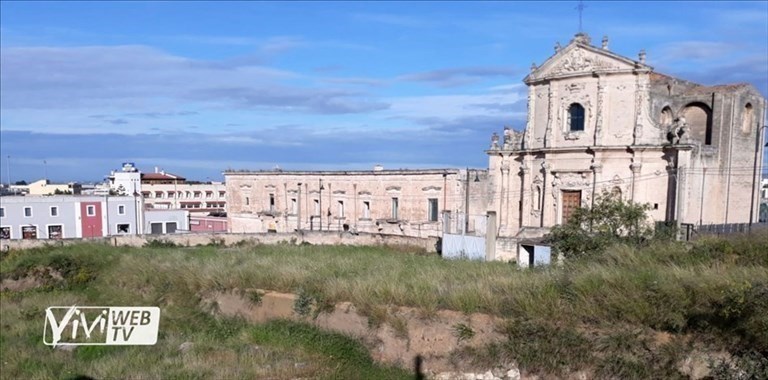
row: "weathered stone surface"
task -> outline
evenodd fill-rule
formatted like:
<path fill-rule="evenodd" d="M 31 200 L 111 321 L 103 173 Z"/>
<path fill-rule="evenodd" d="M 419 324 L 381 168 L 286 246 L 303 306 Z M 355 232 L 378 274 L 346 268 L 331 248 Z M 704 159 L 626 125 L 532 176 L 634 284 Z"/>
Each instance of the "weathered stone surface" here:
<path fill-rule="evenodd" d="M 179 351 L 183 353 L 186 353 L 193 349 L 194 345 L 194 343 L 192 342 L 183 342 L 179 347 Z"/>
<path fill-rule="evenodd" d="M 54 349 L 67 352 L 74 352 L 77 348 L 77 346 L 73 345 L 58 345 L 54 347 L 56 348 Z"/>
<path fill-rule="evenodd" d="M 510 238 L 524 230 L 529 239 L 545 234 L 548 227 L 563 223 L 567 218 L 565 192 L 576 193 L 579 205 L 587 206 L 604 191 L 616 194 L 626 199 L 651 205 L 649 216 L 656 221 L 673 220 L 691 224 L 746 223 L 757 216 L 757 187 L 762 144 L 756 144 L 759 120 L 764 120 L 766 101 L 753 86 L 744 84 L 704 86 L 656 73 L 643 63 L 588 44 L 589 39 L 579 35 L 544 63 L 535 67 L 525 81 L 528 86 L 528 118 L 520 149 L 512 145 L 495 145 L 488 151 L 490 188 L 488 209 L 497 211 L 500 229 L 499 236 Z M 583 107 L 583 115 L 570 113 L 577 106 Z M 583 120 L 583 128 L 572 128 L 572 118 L 578 126 Z M 509 252 L 497 245 L 497 251 Z"/>
<path fill-rule="evenodd" d="M 720 361 L 729 359 L 730 355 L 723 352 L 714 353 L 710 352 L 694 351 L 684 358 L 678 365 L 678 369 L 684 374 L 695 380 L 706 378 L 710 375 L 710 363 L 715 363 Z"/>

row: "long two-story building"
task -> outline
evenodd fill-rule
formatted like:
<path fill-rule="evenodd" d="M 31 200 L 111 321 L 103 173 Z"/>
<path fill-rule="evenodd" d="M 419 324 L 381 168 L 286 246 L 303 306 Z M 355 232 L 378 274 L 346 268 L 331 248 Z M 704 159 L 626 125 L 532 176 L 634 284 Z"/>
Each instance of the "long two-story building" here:
<path fill-rule="evenodd" d="M 230 232 L 289 232 L 297 230 L 370 232 L 375 233 L 402 234 L 413 236 L 441 236 L 444 215 L 458 209 L 462 203 L 464 177 L 458 169 L 385 170 L 379 166 L 372 170 L 348 171 L 286 171 L 278 170 L 256 171 L 228 171 L 224 173 L 228 190 Z"/>

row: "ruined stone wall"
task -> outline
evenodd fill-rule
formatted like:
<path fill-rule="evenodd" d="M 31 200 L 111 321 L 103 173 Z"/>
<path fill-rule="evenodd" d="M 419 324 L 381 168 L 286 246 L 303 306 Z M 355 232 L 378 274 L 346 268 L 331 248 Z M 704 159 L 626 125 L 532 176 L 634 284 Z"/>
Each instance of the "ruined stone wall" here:
<path fill-rule="evenodd" d="M 260 244 L 278 244 L 282 243 L 299 244 L 306 243 L 314 245 L 342 245 L 365 246 L 409 246 L 423 249 L 428 252 L 436 252 L 437 238 L 422 238 L 376 234 L 361 234 L 318 232 L 305 232 L 303 233 L 270 233 L 258 234 L 200 233 L 161 235 L 141 235 L 117 236 L 105 238 L 49 240 L 40 239 L 36 240 L 3 240 L 1 244 L 2 250 L 15 249 L 13 250 L 41 247 L 48 245 L 69 245 L 87 242 L 101 243 L 107 245 L 140 247 L 148 242 L 156 240 L 171 242 L 178 245 L 190 247 L 200 245 L 214 244 L 231 246 L 239 243 Z"/>
<path fill-rule="evenodd" d="M 681 219 L 686 223 L 703 224 L 738 223 L 748 222 L 751 214 L 754 221 L 757 214 L 756 188 L 759 177 L 763 145 L 759 141 L 760 121 L 765 119 L 765 101 L 753 87 L 744 84 L 709 86 L 702 86 L 668 77 L 658 77 L 651 88 L 652 98 L 651 113 L 664 130 L 675 129 L 673 123 L 684 124 L 684 134 L 678 143 L 691 145 L 693 149 L 685 169 L 686 181 L 684 191 L 686 210 Z"/>

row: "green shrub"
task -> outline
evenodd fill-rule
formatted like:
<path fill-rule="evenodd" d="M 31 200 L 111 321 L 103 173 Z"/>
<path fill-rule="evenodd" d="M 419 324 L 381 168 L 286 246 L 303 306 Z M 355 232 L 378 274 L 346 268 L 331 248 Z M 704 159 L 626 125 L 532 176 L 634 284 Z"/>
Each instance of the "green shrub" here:
<path fill-rule="evenodd" d="M 181 246 L 169 240 L 165 239 L 151 239 L 153 240 L 148 240 L 143 246 L 143 247 L 150 248 L 174 248 L 179 247 Z"/>
<path fill-rule="evenodd" d="M 559 326 L 550 322 L 541 320 L 512 320 L 506 324 L 504 330 L 508 339 L 504 346 L 509 356 L 518 362 L 521 368 L 527 371 L 551 373 L 560 375 L 580 369 L 583 363 L 588 363 L 592 361 L 593 344 L 573 326 Z"/>
<path fill-rule="evenodd" d="M 226 247 L 225 239 L 223 238 L 211 238 L 209 242 L 205 245 L 207 246 L 212 247 Z"/>
<path fill-rule="evenodd" d="M 303 289 L 299 289 L 296 293 L 296 298 L 294 302 L 293 309 L 298 316 L 305 317 L 309 315 L 312 309 L 312 306 L 314 302 L 314 298 L 307 292 Z"/>
<path fill-rule="evenodd" d="M 749 265 L 768 266 L 768 231 L 763 231 L 750 234 L 737 234 L 723 237 L 707 236 L 701 238 L 693 243 L 692 251 L 698 254 L 719 262 L 730 262 L 742 265 Z"/>
<path fill-rule="evenodd" d="M 457 338 L 457 342 L 460 343 L 466 340 L 470 340 L 475 334 L 474 330 L 468 325 L 464 323 L 458 323 L 453 326 L 453 335 Z"/>
<path fill-rule="evenodd" d="M 251 291 L 246 292 L 246 296 L 252 306 L 257 306 L 261 304 L 263 299 L 263 293 L 259 291 L 255 290 Z"/>
<path fill-rule="evenodd" d="M 654 232 L 647 222 L 647 212 L 650 206 L 646 204 L 638 204 L 631 201 L 626 201 L 605 192 L 600 196 L 596 198 L 593 206 L 577 208 L 565 224 L 553 227 L 546 240 L 559 252 L 568 257 L 576 257 L 592 255 L 603 252 L 609 246 L 622 243 L 634 246 L 639 246 L 654 237 Z"/>

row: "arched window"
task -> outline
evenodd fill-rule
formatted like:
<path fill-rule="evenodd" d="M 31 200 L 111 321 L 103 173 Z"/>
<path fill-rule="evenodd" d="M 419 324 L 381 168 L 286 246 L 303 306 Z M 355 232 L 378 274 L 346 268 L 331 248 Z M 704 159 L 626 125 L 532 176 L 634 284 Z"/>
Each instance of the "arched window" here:
<path fill-rule="evenodd" d="M 569 107 L 568 111 L 569 113 L 569 131 L 584 131 L 584 125 L 585 111 L 583 106 L 577 103 L 572 103 Z"/>
<path fill-rule="evenodd" d="M 741 129 L 744 134 L 749 134 L 751 131 L 752 125 L 754 121 L 753 107 L 752 107 L 751 103 L 747 103 L 744 108 L 742 118 L 742 125 Z"/>
<path fill-rule="evenodd" d="M 672 111 L 669 106 L 667 106 L 662 109 L 661 113 L 660 122 L 661 126 L 669 126 L 672 124 L 673 120 L 673 116 Z"/>
<path fill-rule="evenodd" d="M 537 211 L 541 209 L 541 187 L 537 185 L 535 188 L 535 192 L 534 197 L 535 197 L 534 202 L 534 210 L 538 210 Z"/>
<path fill-rule="evenodd" d="M 691 103 L 684 108 L 683 115 L 691 133 L 692 138 L 703 142 L 707 145 L 711 145 L 713 132 L 712 129 L 712 122 L 711 111 L 709 107 L 702 103 Z"/>

